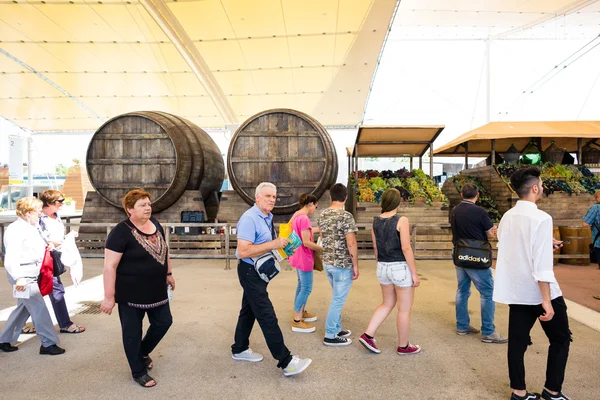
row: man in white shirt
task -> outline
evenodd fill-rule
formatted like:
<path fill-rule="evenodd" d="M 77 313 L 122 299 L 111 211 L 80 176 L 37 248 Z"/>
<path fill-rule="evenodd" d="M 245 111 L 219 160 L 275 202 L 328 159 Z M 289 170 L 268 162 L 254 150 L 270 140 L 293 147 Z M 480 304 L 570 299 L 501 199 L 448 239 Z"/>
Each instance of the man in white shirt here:
<path fill-rule="evenodd" d="M 543 194 L 542 182 L 539 169 L 535 167 L 517 170 L 511 177 L 511 184 L 520 199 L 512 209 L 505 213 L 499 224 L 498 233 L 498 253 L 493 300 L 497 302 L 509 305 L 508 360 L 510 383 L 512 390 L 511 400 L 530 400 L 539 399 L 541 395 L 526 391 L 524 360 L 524 354 L 530 342 L 530 332 L 537 318 L 550 342 L 545 385 L 541 397 L 547 400 L 569 400 L 566 396 L 561 392 L 570 345 L 570 335 L 566 305 L 553 271 L 553 247 L 561 244 L 552 238 L 552 219 L 550 215 L 538 209 L 536 203 Z"/>

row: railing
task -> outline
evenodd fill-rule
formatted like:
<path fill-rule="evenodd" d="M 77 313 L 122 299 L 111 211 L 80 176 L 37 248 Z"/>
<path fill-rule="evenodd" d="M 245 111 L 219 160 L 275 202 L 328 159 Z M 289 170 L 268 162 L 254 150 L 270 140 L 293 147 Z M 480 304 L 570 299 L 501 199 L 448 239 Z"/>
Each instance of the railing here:
<path fill-rule="evenodd" d="M 235 250 L 237 243 L 237 235 L 231 232 L 237 225 L 226 223 L 165 223 L 161 223 L 165 230 L 165 239 L 170 249 L 170 257 L 184 259 L 224 259 L 226 264 L 225 269 L 231 269 L 231 259 L 236 259 Z M 412 224 L 410 228 L 411 238 L 411 245 L 416 259 L 434 259 L 451 260 L 451 236 L 449 224 Z M 88 231 L 95 231 L 95 233 L 80 233 L 77 241 L 82 258 L 104 258 L 104 245 L 106 238 L 116 223 L 85 223 L 73 222 L 65 218 L 65 226 L 68 233 L 72 229 Z M 359 252 L 359 259 L 366 260 L 375 260 L 371 237 L 371 224 L 358 224 L 357 241 Z M 432 241 L 419 240 L 420 232 L 440 228 L 439 238 Z M 5 228 L 9 223 L 0 223 L 0 260 L 4 259 L 4 251 L 3 240 Z M 192 231 L 192 227 L 205 231 L 210 230 L 211 233 L 190 234 L 186 233 L 182 234 L 178 233 L 176 228 L 181 228 Z M 553 258 L 584 258 L 588 254 L 555 254 Z M 494 246 L 494 256 L 496 251 Z"/>

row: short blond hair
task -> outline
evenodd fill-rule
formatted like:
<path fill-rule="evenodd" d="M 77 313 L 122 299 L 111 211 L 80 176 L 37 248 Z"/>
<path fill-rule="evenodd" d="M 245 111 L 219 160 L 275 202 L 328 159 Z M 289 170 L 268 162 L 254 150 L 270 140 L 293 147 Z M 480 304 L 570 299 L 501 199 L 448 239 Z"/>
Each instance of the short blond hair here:
<path fill-rule="evenodd" d="M 16 215 L 19 217 L 24 217 L 28 213 L 42 207 L 42 201 L 36 198 L 32 197 L 25 197 L 18 200 L 16 204 Z"/>
<path fill-rule="evenodd" d="M 150 194 L 140 187 L 139 189 L 135 189 L 128 192 L 122 199 L 122 204 L 125 212 L 129 218 L 131 216 L 127 209 L 133 209 L 137 201 L 144 198 L 151 200 Z"/>

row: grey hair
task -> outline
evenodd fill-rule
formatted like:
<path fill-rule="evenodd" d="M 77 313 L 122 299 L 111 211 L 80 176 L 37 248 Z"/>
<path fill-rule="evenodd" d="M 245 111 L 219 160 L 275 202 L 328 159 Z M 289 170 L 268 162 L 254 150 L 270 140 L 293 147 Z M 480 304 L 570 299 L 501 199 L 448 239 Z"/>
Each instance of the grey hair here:
<path fill-rule="evenodd" d="M 255 192 L 255 196 L 258 196 L 262 191 L 265 187 L 267 187 L 271 188 L 276 191 L 277 190 L 276 186 L 272 183 L 268 182 L 262 182 L 256 187 Z"/>

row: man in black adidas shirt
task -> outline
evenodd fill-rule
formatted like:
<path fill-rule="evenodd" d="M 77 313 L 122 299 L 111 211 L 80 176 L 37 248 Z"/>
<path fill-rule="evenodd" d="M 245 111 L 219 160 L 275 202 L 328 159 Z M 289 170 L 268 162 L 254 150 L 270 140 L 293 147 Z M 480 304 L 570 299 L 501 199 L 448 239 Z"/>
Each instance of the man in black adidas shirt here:
<path fill-rule="evenodd" d="M 484 343 L 494 343 L 499 344 L 507 342 L 507 338 L 496 332 L 494 322 L 495 304 L 492 298 L 494 285 L 491 268 L 484 269 L 466 268 L 455 266 L 457 275 L 458 285 L 456 296 L 456 305 L 457 335 L 477 334 L 481 331 L 470 325 L 470 318 L 468 312 L 468 302 L 471 292 L 471 281 L 481 295 L 481 317 L 482 321 L 481 330 L 482 336 L 480 340 Z M 450 221 L 452 228 L 454 244 L 459 239 L 468 239 L 486 241 L 496 235 L 496 227 L 485 210 L 475 204 L 479 197 L 479 191 L 476 185 L 468 183 L 463 186 L 461 194 L 463 201 L 452 210 Z"/>

